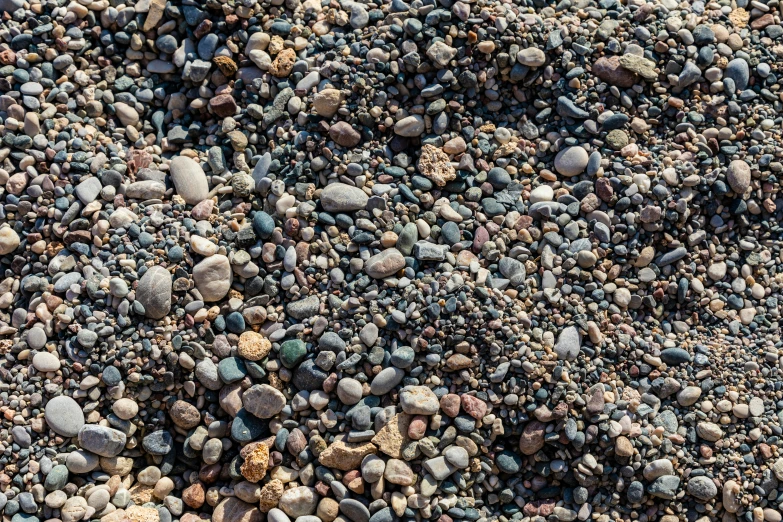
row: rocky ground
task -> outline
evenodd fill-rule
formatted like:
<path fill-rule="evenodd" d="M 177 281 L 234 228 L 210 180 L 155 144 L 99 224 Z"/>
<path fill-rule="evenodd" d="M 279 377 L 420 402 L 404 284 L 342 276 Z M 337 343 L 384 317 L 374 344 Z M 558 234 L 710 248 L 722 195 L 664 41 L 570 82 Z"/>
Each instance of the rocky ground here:
<path fill-rule="evenodd" d="M 783 278 L 783 141 L 783 8 L 778 0 L 560 0 L 181 0 L 0 0 L 0 508 L 4 521 L 214 522 L 572 522 L 780 522 L 783 511 L 783 343 L 780 332 Z"/>

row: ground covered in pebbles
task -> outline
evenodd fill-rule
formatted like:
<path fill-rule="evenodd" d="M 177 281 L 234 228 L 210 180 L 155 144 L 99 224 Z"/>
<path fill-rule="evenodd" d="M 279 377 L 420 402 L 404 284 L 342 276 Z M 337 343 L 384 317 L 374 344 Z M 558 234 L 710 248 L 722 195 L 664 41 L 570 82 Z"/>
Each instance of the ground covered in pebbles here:
<path fill-rule="evenodd" d="M 783 511 L 783 348 L 779 326 L 783 285 L 782 102 L 783 6 L 776 0 L 249 0 L 0 0 L 0 508 L 5 522 L 199 522 L 496 522 L 697 522 L 780 522 Z"/>

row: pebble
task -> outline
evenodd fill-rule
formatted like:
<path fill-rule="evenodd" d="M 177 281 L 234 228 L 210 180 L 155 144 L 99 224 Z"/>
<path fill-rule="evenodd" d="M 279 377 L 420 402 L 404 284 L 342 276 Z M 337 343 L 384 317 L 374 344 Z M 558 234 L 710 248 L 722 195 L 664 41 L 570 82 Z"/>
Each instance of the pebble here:
<path fill-rule="evenodd" d="M 162 0 L 57 2 L 2 0 L 0 128 L 0 328 L 2 348 L 0 407 L 6 423 L 0 456 L 0 515 L 13 522 L 32 520 L 307 522 L 662 520 L 781 521 L 783 462 L 779 457 L 783 404 L 779 401 L 781 289 L 781 132 L 777 57 L 782 33 L 776 2 L 541 2 L 275 2 L 169 3 Z"/>

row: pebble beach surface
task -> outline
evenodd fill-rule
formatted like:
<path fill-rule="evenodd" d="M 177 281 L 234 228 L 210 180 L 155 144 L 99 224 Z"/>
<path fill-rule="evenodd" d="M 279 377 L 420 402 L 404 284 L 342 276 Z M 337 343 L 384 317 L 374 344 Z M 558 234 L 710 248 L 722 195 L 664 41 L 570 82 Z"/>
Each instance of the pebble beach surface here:
<path fill-rule="evenodd" d="M 783 345 L 779 324 L 783 297 L 783 88 L 783 4 L 775 0 L 228 0 L 0 0 L 0 511 L 4 522 L 576 522 L 780 522 L 783 515 Z"/>

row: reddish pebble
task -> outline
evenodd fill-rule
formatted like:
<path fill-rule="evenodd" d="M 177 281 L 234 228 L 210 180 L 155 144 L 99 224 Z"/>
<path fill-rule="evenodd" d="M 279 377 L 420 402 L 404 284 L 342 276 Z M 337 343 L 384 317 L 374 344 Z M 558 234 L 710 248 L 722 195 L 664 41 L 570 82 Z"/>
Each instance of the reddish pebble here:
<path fill-rule="evenodd" d="M 201 508 L 205 501 L 205 491 L 203 485 L 200 483 L 196 483 L 185 489 L 182 494 L 182 499 L 185 504 L 195 509 Z"/>
<path fill-rule="evenodd" d="M 201 202 L 194 206 L 191 212 L 191 217 L 198 220 L 206 220 L 211 214 L 214 206 L 214 202 L 212 199 L 208 199 Z"/>
<path fill-rule="evenodd" d="M 461 395 L 461 406 L 469 415 L 476 419 L 481 419 L 486 415 L 487 409 L 486 403 L 477 397 L 470 395 Z"/>
<path fill-rule="evenodd" d="M 443 412 L 450 417 L 455 417 L 459 414 L 460 408 L 460 397 L 455 394 L 446 394 L 441 398 L 440 403 L 440 407 Z"/>
<path fill-rule="evenodd" d="M 412 420 L 409 426 L 408 431 L 408 435 L 411 439 L 415 440 L 419 440 L 423 438 L 427 428 L 427 417 L 422 415 L 416 415 Z"/>
<path fill-rule="evenodd" d="M 330 491 L 330 487 L 326 484 L 320 481 L 316 483 L 315 488 L 318 494 L 324 497 L 327 496 Z"/>

